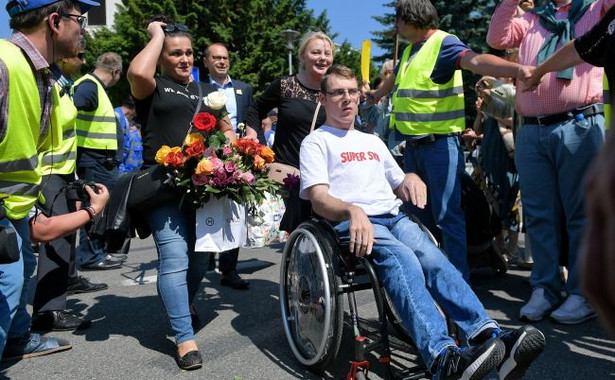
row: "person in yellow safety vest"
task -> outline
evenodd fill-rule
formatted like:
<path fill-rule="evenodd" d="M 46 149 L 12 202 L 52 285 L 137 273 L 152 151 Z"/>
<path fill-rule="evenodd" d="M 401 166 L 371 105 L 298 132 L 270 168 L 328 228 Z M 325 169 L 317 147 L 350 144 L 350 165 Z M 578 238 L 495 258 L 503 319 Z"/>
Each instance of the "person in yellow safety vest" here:
<path fill-rule="evenodd" d="M 3 201 L 0 214 L 1 236 L 9 241 L 0 241 L 0 246 L 14 245 L 19 251 L 16 262 L 0 264 L 0 297 L 3 301 L 3 311 L 0 315 L 0 354 L 3 360 L 22 359 L 70 349 L 71 345 L 65 340 L 30 332 L 30 317 L 26 309 L 28 296 L 27 282 L 37 263 L 31 247 L 27 216 L 39 198 L 41 175 L 38 165 L 38 142 L 49 134 L 50 118 L 54 104 L 51 96 L 53 81 L 48 67 L 55 59 L 73 54 L 77 51 L 85 19 L 81 14 L 99 3 L 89 0 L 12 0 L 7 2 L 6 9 L 10 17 L 10 27 L 15 31 L 8 40 L 0 40 L 0 197 Z"/>
<path fill-rule="evenodd" d="M 122 156 L 123 138 L 123 132 L 116 119 L 113 106 L 106 92 L 107 88 L 114 86 L 120 79 L 122 72 L 122 59 L 117 53 L 107 52 L 97 58 L 94 71 L 84 75 L 75 81 L 73 89 L 73 101 L 78 111 L 76 125 L 77 149 L 77 175 L 80 179 L 90 182 L 102 183 L 111 191 L 118 177 L 118 166 Z M 104 238 L 88 238 L 85 228 L 82 228 L 76 255 L 77 265 L 82 270 L 103 270 L 119 268 L 125 258 L 125 254 L 120 258 L 114 257 L 106 251 Z"/>
<path fill-rule="evenodd" d="M 443 247 L 451 261 L 464 277 L 469 281 L 464 215 L 461 206 L 460 174 L 465 170 L 459 136 L 466 129 L 465 118 L 463 85 L 461 69 L 468 69 L 478 74 L 499 77 L 516 77 L 522 66 L 488 54 L 477 54 L 456 37 L 438 29 L 439 19 L 436 10 L 429 0 L 401 0 L 396 3 L 396 30 L 399 36 L 410 42 L 393 74 L 388 77 L 380 88 L 367 93 L 368 101 L 374 102 L 395 89 L 392 100 L 393 108 L 389 128 L 395 129 L 397 140 L 406 142 L 404 157 L 405 171 L 417 173 L 426 183 L 429 196 L 427 207 L 423 210 L 410 206 L 411 210 L 430 228 L 441 230 Z"/>
<path fill-rule="evenodd" d="M 57 60 L 50 68 L 57 81 L 52 92 L 55 105 L 51 117 L 51 129 L 39 154 L 42 180 L 45 185 L 42 191 L 47 202 L 38 206 L 42 217 L 54 219 L 54 217 L 68 214 L 76 211 L 75 200 L 67 199 L 67 185 L 75 180 L 76 156 L 76 140 L 75 125 L 77 112 L 71 97 L 72 77 L 79 74 L 81 67 L 85 62 L 82 51 L 71 57 L 67 57 Z M 86 278 L 78 275 L 75 262 L 76 246 L 76 230 L 40 245 L 37 269 L 37 283 L 32 304 L 33 308 L 32 329 L 36 331 L 58 330 L 62 331 L 87 328 L 91 321 L 83 320 L 78 315 L 67 310 L 66 298 L 68 290 L 72 292 L 82 292 L 106 289 L 107 284 L 93 284 Z M 33 224 L 39 230 L 42 223 Z"/>

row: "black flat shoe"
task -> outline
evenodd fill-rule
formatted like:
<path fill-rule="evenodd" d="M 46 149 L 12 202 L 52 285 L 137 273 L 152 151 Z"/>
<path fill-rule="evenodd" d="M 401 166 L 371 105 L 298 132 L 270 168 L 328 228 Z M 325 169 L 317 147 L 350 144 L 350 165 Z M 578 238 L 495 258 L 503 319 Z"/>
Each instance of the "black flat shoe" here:
<path fill-rule="evenodd" d="M 201 356 L 198 350 L 194 350 L 187 353 L 183 357 L 177 359 L 178 365 L 181 369 L 186 370 L 195 370 L 201 368 L 203 361 Z"/>
<path fill-rule="evenodd" d="M 249 285 L 248 281 L 242 279 L 237 272 L 238 271 L 233 270 L 233 271 L 226 273 L 221 274 L 221 285 L 224 286 L 230 287 L 234 289 L 240 290 L 244 290 L 248 289 Z"/>

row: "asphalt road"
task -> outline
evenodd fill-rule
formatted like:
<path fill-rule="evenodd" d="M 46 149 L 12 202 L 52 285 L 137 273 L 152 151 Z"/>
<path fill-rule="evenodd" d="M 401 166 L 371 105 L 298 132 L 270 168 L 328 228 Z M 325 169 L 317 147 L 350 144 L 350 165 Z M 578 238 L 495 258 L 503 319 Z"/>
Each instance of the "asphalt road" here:
<path fill-rule="evenodd" d="M 53 333 L 69 340 L 74 348 L 62 353 L 0 365 L 0 378 L 19 379 L 164 379 L 172 378 L 225 380 L 272 379 L 344 379 L 348 368 L 352 345 L 350 329 L 346 326 L 341 351 L 336 361 L 322 377 L 311 373 L 295 360 L 287 343 L 282 326 L 278 298 L 281 248 L 243 249 L 240 254 L 239 272 L 252 284 L 248 291 L 237 291 L 219 285 L 220 276 L 213 272 L 208 274 L 195 305 L 205 325 L 196 333 L 196 339 L 205 360 L 203 369 L 187 373 L 177 367 L 173 358 L 175 350 L 169 326 L 156 291 L 156 254 L 152 239 L 134 240 L 127 264 L 120 270 L 83 273 L 94 281 L 109 283 L 109 289 L 95 293 L 71 296 L 68 302 L 69 308 L 94 320 L 92 327 L 82 331 Z M 526 375 L 526 379 L 615 379 L 615 341 L 593 320 L 577 326 L 557 325 L 545 320 L 535 325 L 545 333 L 548 348 L 535 362 Z M 502 277 L 495 276 L 488 268 L 477 272 L 473 278 L 475 289 L 490 314 L 506 328 L 518 326 L 518 310 L 529 296 L 528 271 L 510 271 Z M 374 316 L 375 308 L 371 294 L 362 291 L 357 299 L 363 316 L 368 319 Z M 408 346 L 395 339 L 392 345 L 402 364 L 417 363 Z M 385 379 L 386 375 L 384 367 L 375 360 L 369 379 Z"/>

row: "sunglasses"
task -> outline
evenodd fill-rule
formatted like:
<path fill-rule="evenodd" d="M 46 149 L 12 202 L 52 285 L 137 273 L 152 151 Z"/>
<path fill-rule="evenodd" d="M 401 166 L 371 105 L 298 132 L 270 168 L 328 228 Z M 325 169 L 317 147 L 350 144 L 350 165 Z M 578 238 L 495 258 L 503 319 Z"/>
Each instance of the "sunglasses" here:
<path fill-rule="evenodd" d="M 183 32 L 189 32 L 189 31 L 188 27 L 182 24 L 176 23 L 169 23 L 171 24 L 167 24 L 164 28 L 165 33 Z"/>
<path fill-rule="evenodd" d="M 77 57 L 80 61 L 84 61 L 84 53 L 79 53 L 78 52 Z"/>

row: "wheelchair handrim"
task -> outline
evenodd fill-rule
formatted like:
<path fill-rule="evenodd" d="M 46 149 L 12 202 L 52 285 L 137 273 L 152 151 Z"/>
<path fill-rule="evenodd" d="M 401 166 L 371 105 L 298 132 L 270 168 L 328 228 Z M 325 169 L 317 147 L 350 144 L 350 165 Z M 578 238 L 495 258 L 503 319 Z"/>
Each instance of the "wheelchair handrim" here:
<path fill-rule="evenodd" d="M 327 339 L 331 326 L 331 317 L 332 313 L 331 306 L 331 296 L 329 277 L 325 274 L 322 279 L 325 299 L 330 301 L 325 303 L 325 316 L 323 334 L 315 355 L 311 358 L 306 358 L 297 346 L 292 338 L 294 334 L 289 325 L 290 311 L 287 302 L 288 298 L 286 273 L 290 254 L 300 236 L 305 235 L 311 242 L 315 248 L 320 266 L 325 269 L 327 264 L 324 259 L 324 255 L 317 240 L 312 232 L 303 228 L 299 228 L 292 232 L 284 249 L 280 274 L 280 303 L 282 315 L 284 319 L 283 323 L 287 339 L 293 353 L 298 360 L 305 366 L 311 366 L 319 362 L 327 345 Z"/>

